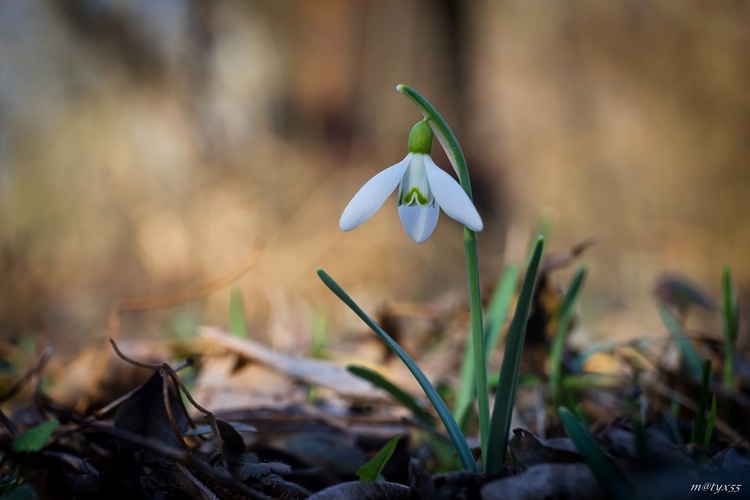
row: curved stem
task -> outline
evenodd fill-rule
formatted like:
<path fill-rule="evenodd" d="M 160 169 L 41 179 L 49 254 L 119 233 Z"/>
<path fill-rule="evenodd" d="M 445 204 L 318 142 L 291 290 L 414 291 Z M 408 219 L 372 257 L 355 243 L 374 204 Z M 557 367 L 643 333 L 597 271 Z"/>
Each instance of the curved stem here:
<path fill-rule="evenodd" d="M 489 405 L 486 360 L 484 349 L 482 308 L 479 278 L 476 232 L 464 227 L 464 242 L 470 305 L 471 329 L 476 380 L 480 436 L 483 463 L 485 467 L 489 433 Z M 440 142 L 453 167 L 466 194 L 473 200 L 469 175 L 467 165 L 457 139 L 443 118 L 427 100 L 414 90 L 404 85 L 397 85 L 397 90 L 407 96 L 420 110 Z"/>

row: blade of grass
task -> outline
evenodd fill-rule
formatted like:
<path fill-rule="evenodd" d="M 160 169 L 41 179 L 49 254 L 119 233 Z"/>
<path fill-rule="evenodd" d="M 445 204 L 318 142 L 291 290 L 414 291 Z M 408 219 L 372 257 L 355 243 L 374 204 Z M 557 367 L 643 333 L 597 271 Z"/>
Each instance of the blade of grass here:
<path fill-rule="evenodd" d="M 229 329 L 232 334 L 240 338 L 247 339 L 249 335 L 246 323 L 243 296 L 240 287 L 232 286 L 230 293 L 229 316 Z"/>
<path fill-rule="evenodd" d="M 584 374 L 561 377 L 560 385 L 562 389 L 575 391 L 575 390 L 596 388 L 605 389 L 610 388 L 621 380 L 618 376 L 606 373 L 588 372 Z"/>
<path fill-rule="evenodd" d="M 378 453 L 371 459 L 360 467 L 356 472 L 357 476 L 363 481 L 373 481 L 378 480 L 383 469 L 395 450 L 400 435 L 396 435 L 390 439 Z"/>
<path fill-rule="evenodd" d="M 565 296 L 560 310 L 556 334 L 551 345 L 550 356 L 550 374 L 549 385 L 552 402 L 554 407 L 560 406 L 562 354 L 573 312 L 573 306 L 586 275 L 587 269 L 585 265 L 582 265 L 572 279 Z"/>
<path fill-rule="evenodd" d="M 527 321 L 533 297 L 537 274 L 544 246 L 544 239 L 540 236 L 537 240 L 524 280 L 509 331 L 501 367 L 489 432 L 489 442 L 493 444 L 486 454 L 485 472 L 493 472 L 499 470 L 504 460 L 507 448 L 512 411 L 514 404 L 521 358 L 526 330 Z"/>
<path fill-rule="evenodd" d="M 459 379 L 454 406 L 453 412 L 457 421 L 462 424 L 462 430 L 466 431 L 470 422 L 467 416 L 477 395 L 476 390 L 475 368 L 473 354 L 474 353 L 472 336 L 468 335 L 465 342 L 463 356 L 459 374 Z"/>
<path fill-rule="evenodd" d="M 317 273 L 325 285 L 361 319 L 402 361 L 414 376 L 438 414 L 446 429 L 456 449 L 460 459 L 465 469 L 474 471 L 478 470 L 477 466 L 467 442 L 461 430 L 446 405 L 433 386 L 419 367 L 397 343 L 373 320 L 365 313 L 331 276 L 321 269 L 317 269 Z"/>
<path fill-rule="evenodd" d="M 393 398 L 403 406 L 411 411 L 415 418 L 421 421 L 430 427 L 434 428 L 435 422 L 433 416 L 423 409 L 419 402 L 411 395 L 375 371 L 365 367 L 356 365 L 348 365 L 346 370 L 357 376 L 388 392 Z"/>
<path fill-rule="evenodd" d="M 708 419 L 706 423 L 706 428 L 705 435 L 703 443 L 703 448 L 706 449 L 709 447 L 712 435 L 713 430 L 717 416 L 717 404 L 716 395 L 714 394 L 712 398 L 711 408 L 709 414 Z"/>
<path fill-rule="evenodd" d="M 698 408 L 696 419 L 693 423 L 691 431 L 691 442 L 700 446 L 704 438 L 706 426 L 706 411 L 708 403 L 708 396 L 710 388 L 711 367 L 712 363 L 710 358 L 705 358 L 703 363 L 702 370 L 701 385 L 699 397 Z"/>
<path fill-rule="evenodd" d="M 485 340 L 485 360 L 495 348 L 500 336 L 500 331 L 505 323 L 516 286 L 519 270 L 517 265 L 510 265 L 505 268 L 498 282 L 487 310 L 483 336 Z M 454 413 L 457 421 L 462 422 L 476 395 L 474 370 L 472 337 L 469 335 L 465 344 L 464 354 L 461 367 L 458 390 L 454 407 Z"/>
<path fill-rule="evenodd" d="M 487 309 L 487 323 L 484 328 L 485 334 L 485 347 L 488 359 L 490 353 L 497 347 L 497 343 L 500 338 L 500 331 L 505 323 L 505 319 L 508 315 L 518 279 L 518 265 L 512 264 L 506 268 L 504 273 L 497 286 Z"/>
<path fill-rule="evenodd" d="M 546 214 L 539 217 L 536 227 L 529 242 L 527 247 L 528 249 L 526 265 L 528 266 L 533 256 L 533 251 L 539 237 L 542 237 L 545 241 L 549 240 L 554 224 L 553 218 L 550 214 Z"/>
<path fill-rule="evenodd" d="M 519 272 L 519 267 L 513 264 L 507 266 L 499 282 L 488 307 L 486 318 L 487 320 L 485 328 L 486 356 L 494 350 L 499 340 L 501 330 L 505 322 L 516 288 Z"/>
<path fill-rule="evenodd" d="M 559 407 L 558 412 L 568 435 L 578 450 L 609 497 L 619 500 L 627 500 L 635 498 L 634 492 L 623 474 L 603 451 L 588 431 L 584 428 L 567 408 Z"/>
<path fill-rule="evenodd" d="M 733 391 L 734 365 L 734 351 L 739 329 L 739 301 L 733 280 L 730 266 L 728 264 L 724 266 L 722 277 L 722 314 L 724 322 L 725 349 L 724 358 L 723 387 L 727 391 Z"/>
<path fill-rule="evenodd" d="M 314 311 L 313 314 L 311 327 L 312 339 L 310 352 L 312 357 L 319 359 L 325 358 L 329 347 L 329 330 L 326 315 L 321 311 Z"/>
<path fill-rule="evenodd" d="M 700 381 L 702 371 L 700 357 L 697 351 L 690 341 L 677 320 L 668 310 L 657 303 L 656 308 L 664 324 L 680 350 L 682 358 L 691 376 L 696 382 Z"/>

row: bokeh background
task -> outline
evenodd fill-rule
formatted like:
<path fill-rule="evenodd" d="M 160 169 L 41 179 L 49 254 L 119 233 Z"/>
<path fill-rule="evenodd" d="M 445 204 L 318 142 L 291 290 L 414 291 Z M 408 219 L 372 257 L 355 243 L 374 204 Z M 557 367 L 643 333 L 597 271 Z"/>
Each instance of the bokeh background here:
<path fill-rule="evenodd" d="M 394 87 L 401 82 L 413 87 L 435 104 L 458 136 L 469 162 L 476 199 L 486 225 L 479 238 L 482 277 L 491 283 L 507 261 L 522 261 L 526 245 L 541 217 L 553 221 L 548 250 L 562 250 L 593 235 L 599 242 L 583 256 L 591 271 L 581 299 L 581 332 L 593 339 L 648 335 L 660 328 L 649 293 L 658 274 L 677 270 L 718 296 L 722 265 L 732 263 L 742 298 L 750 297 L 750 209 L 750 5 L 746 2 L 550 2 L 385 0 L 353 2 L 342 0 L 0 0 L 0 339 L 52 339 L 63 352 L 104 337 L 111 303 L 122 298 L 163 294 L 209 280 L 230 270 L 254 248 L 262 249 L 258 263 L 238 281 L 253 336 L 283 349 L 309 344 L 311 322 L 324 317 L 335 332 L 358 327 L 354 318 L 319 282 L 314 269 L 322 266 L 370 311 L 389 301 L 433 301 L 465 289 L 461 227 L 443 215 L 434 236 L 421 246 L 410 241 L 398 222 L 394 198 L 361 228 L 346 234 L 337 230 L 340 213 L 362 182 L 405 155 L 408 130 L 422 116 Z M 130 338 L 165 337 L 200 323 L 227 325 L 229 290 L 167 311 L 129 314 L 122 328 Z M 435 148 L 436 162 L 448 168 L 444 154 Z"/>

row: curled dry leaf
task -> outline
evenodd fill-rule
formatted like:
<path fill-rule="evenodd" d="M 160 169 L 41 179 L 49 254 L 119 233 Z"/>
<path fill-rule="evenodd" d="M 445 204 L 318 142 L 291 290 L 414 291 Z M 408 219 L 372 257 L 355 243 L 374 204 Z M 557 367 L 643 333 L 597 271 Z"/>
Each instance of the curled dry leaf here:
<path fill-rule="evenodd" d="M 514 429 L 509 445 L 513 458 L 523 465 L 527 467 L 534 465 L 546 463 L 561 463 L 582 462 L 583 458 L 576 450 L 574 443 L 568 438 L 555 438 L 547 440 L 543 442 L 531 433 L 523 429 Z"/>

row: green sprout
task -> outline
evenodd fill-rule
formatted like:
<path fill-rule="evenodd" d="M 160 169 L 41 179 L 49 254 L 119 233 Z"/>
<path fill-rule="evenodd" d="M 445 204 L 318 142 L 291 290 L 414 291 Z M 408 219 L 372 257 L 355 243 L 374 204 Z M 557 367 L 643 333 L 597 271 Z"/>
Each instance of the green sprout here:
<path fill-rule="evenodd" d="M 726 264 L 723 270 L 722 279 L 722 305 L 721 309 L 723 318 L 725 342 L 724 345 L 725 350 L 724 359 L 723 386 L 726 391 L 733 391 L 734 363 L 734 351 L 739 329 L 739 301 L 734 283 L 730 266 Z"/>

